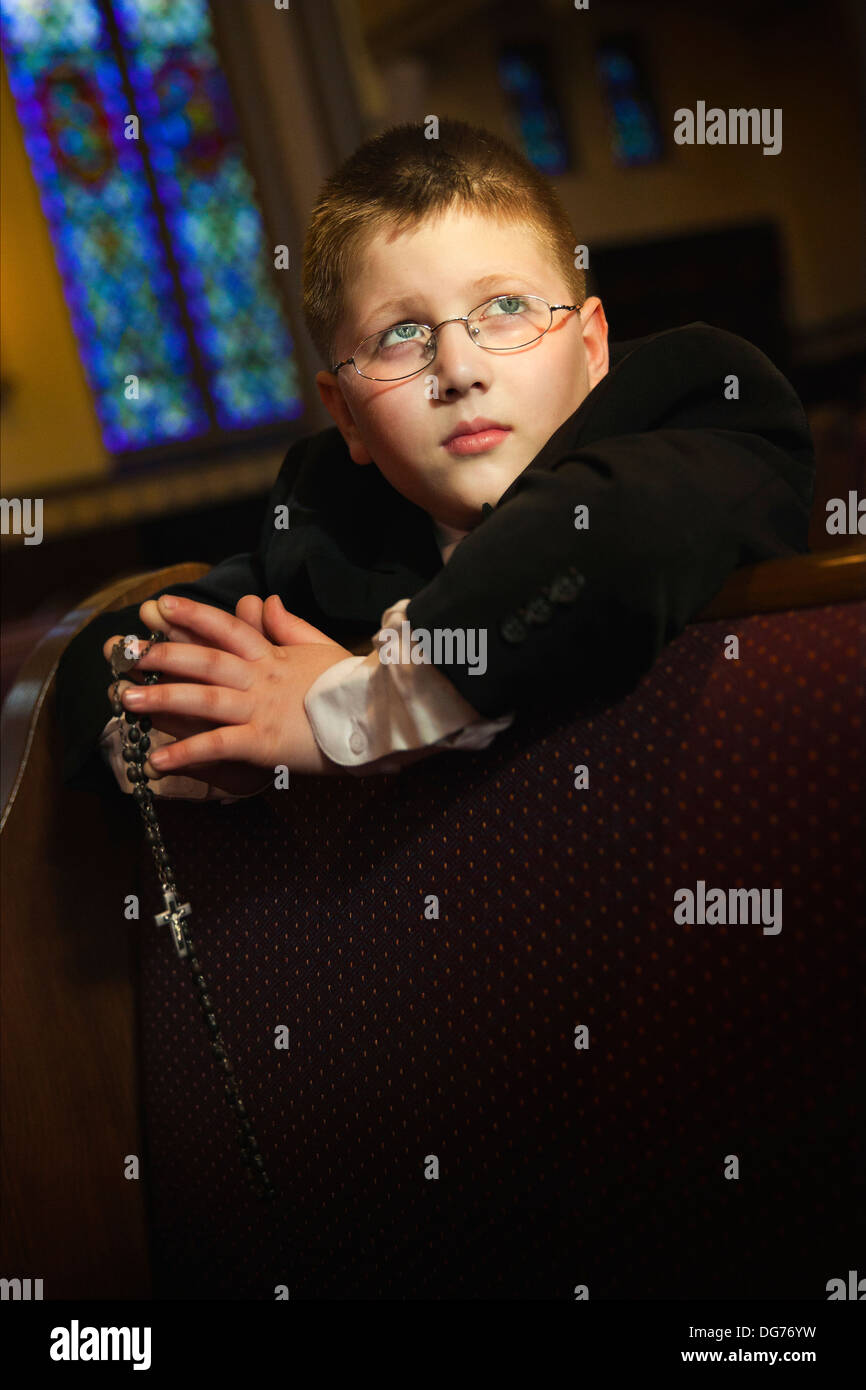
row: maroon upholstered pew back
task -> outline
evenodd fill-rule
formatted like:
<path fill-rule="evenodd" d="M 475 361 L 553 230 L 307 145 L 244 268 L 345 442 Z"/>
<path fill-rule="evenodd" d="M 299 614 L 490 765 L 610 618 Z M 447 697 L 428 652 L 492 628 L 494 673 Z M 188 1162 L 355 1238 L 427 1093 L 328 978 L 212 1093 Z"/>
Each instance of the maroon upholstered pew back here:
<path fill-rule="evenodd" d="M 671 645 L 632 696 L 593 718 L 547 713 L 522 718 L 485 753 L 441 755 L 388 778 L 293 778 L 290 788 L 229 806 L 164 804 L 161 817 L 180 891 L 193 904 L 192 936 L 278 1200 L 262 1208 L 244 1182 L 232 1123 L 190 975 L 151 916 L 161 907 L 152 865 L 142 847 L 141 1044 L 155 1296 L 270 1299 L 282 1283 L 294 1298 L 567 1298 L 582 1284 L 593 1298 L 823 1298 L 826 1281 L 850 1268 L 847 1206 L 857 1166 L 853 1143 L 855 948 L 862 921 L 863 603 L 850 602 L 694 624 Z M 675 893 L 716 889 L 781 890 L 781 920 L 678 923 Z M 739 636 L 739 660 L 724 655 L 729 634 Z M 288 1049 L 274 1046 L 279 1026 L 289 1028 Z"/>

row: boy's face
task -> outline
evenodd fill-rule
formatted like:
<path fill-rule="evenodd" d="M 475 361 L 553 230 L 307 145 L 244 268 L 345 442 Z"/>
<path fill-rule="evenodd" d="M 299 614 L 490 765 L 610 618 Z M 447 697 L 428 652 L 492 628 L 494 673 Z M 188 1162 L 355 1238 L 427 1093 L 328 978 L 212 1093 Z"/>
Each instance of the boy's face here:
<path fill-rule="evenodd" d="M 375 463 L 394 488 L 442 523 L 467 531 L 480 521 L 482 503 L 494 504 L 608 371 L 607 325 L 600 299 L 589 298 L 581 311 L 556 310 L 550 330 L 530 346 L 507 352 L 486 352 L 471 340 L 464 324 L 453 322 L 439 330 L 436 358 L 417 375 L 396 381 L 375 381 L 360 377 L 351 364 L 315 377 L 323 402 L 340 429 L 355 463 Z M 408 321 L 437 326 L 443 319 L 464 315 L 494 294 L 536 294 L 554 305 L 574 302 L 565 284 L 529 229 L 463 209 L 452 210 L 402 233 L 379 233 L 364 249 L 347 292 L 346 311 L 336 337 L 336 362 L 351 356 L 363 337 Z M 481 452 L 454 453 L 445 443 L 459 424 L 482 418 L 507 428 L 504 437 Z M 391 299 L 403 301 L 398 308 L 380 308 Z M 428 380 L 435 375 L 438 398 L 433 395 Z M 496 283 L 478 284 L 495 273 Z"/>

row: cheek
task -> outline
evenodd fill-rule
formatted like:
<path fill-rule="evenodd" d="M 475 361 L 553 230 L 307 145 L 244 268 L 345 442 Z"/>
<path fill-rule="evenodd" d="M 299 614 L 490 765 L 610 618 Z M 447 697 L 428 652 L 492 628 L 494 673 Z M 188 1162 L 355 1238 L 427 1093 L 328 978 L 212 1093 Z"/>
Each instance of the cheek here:
<path fill-rule="evenodd" d="M 429 412 L 430 406 L 423 396 L 423 385 L 416 387 L 411 390 L 406 389 L 386 391 L 372 400 L 366 413 L 366 431 L 371 440 L 380 447 L 385 446 L 391 453 L 395 442 L 406 436 L 423 417 L 425 409 Z"/>

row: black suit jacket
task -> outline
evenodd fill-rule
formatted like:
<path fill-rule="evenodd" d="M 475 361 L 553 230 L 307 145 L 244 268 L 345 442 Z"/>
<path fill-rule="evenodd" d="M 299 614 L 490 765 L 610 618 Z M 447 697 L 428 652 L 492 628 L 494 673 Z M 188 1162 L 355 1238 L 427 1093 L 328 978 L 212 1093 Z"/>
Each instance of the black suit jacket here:
<path fill-rule="evenodd" d="M 488 718 L 541 702 L 579 709 L 622 697 L 632 689 L 658 656 L 740 565 L 807 550 L 807 530 L 814 483 L 814 449 L 803 409 L 790 383 L 756 347 L 735 335 L 700 322 L 610 347 L 610 370 L 460 545 L 444 567 L 429 515 L 396 491 L 374 466 L 356 466 L 335 426 L 291 446 L 268 498 L 257 551 L 228 557 L 197 582 L 154 591 L 188 596 L 231 612 L 244 593 L 279 594 L 287 608 L 344 643 L 377 630 L 383 610 L 401 597 L 411 597 L 406 616 L 413 628 L 487 628 L 487 671 L 479 676 L 452 664 L 442 670 L 473 707 Z M 110 713 L 106 692 L 111 673 L 100 648 L 112 633 L 147 635 L 136 605 L 95 618 L 68 646 L 57 672 L 57 706 L 64 742 L 64 782 L 98 786 L 109 773 L 96 752 L 96 740 Z M 290 508 L 290 531 L 274 529 L 274 509 L 282 503 Z M 574 529 L 576 505 L 589 506 L 589 529 Z M 736 376 L 739 399 L 726 399 L 726 382 Z"/>

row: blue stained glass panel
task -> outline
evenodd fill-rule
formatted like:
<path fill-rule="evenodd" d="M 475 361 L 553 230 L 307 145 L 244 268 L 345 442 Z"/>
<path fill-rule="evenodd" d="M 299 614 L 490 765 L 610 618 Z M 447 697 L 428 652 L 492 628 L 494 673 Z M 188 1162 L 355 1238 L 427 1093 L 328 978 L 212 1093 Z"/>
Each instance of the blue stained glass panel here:
<path fill-rule="evenodd" d="M 632 166 L 656 162 L 663 152 L 658 120 L 641 64 L 629 40 L 609 40 L 600 46 L 597 53 L 597 65 L 603 88 L 608 112 L 612 148 L 615 160 L 619 165 Z"/>
<path fill-rule="evenodd" d="M 299 415 L 303 411 L 292 344 L 272 280 L 264 227 L 238 131 L 231 95 L 214 46 L 209 13 L 202 0 L 114 0 L 136 102 L 152 155 L 156 182 L 220 426 L 226 428 L 277 421 Z"/>
<path fill-rule="evenodd" d="M 137 144 L 122 137 L 128 104 L 97 6 L 89 0 L 63 0 L 49 7 L 34 0 L 2 0 L 0 28 L 10 82 L 30 162 L 52 237 L 73 325 L 107 449 L 112 452 L 193 436 L 209 428 L 208 412 L 192 378 L 189 354 Z M 138 399 L 132 398 L 131 376 L 138 378 Z"/>
<path fill-rule="evenodd" d="M 506 45 L 500 50 L 498 61 L 499 78 L 515 117 L 524 151 L 533 165 L 549 176 L 559 176 L 570 168 L 569 149 L 549 78 L 547 54 L 541 45 L 523 44 L 518 47 Z"/>
<path fill-rule="evenodd" d="M 199 437 L 213 428 L 236 429 L 293 418 L 303 413 L 291 341 L 272 282 L 262 220 L 238 135 L 233 107 L 211 38 L 210 17 L 205 0 L 128 0 L 113 5 L 136 103 L 132 111 L 100 6 L 92 0 L 0 0 L 0 35 L 26 147 L 52 237 L 72 319 L 107 450 L 117 452 Z M 194 370 L 191 323 L 210 398 L 204 397 Z M 186 326 L 165 243 L 165 227 L 185 300 Z M 141 148 L 147 149 L 160 200 L 161 227 Z M 129 114 L 139 117 L 142 140 L 124 138 Z M 138 399 L 131 398 L 130 377 L 138 378 Z"/>

